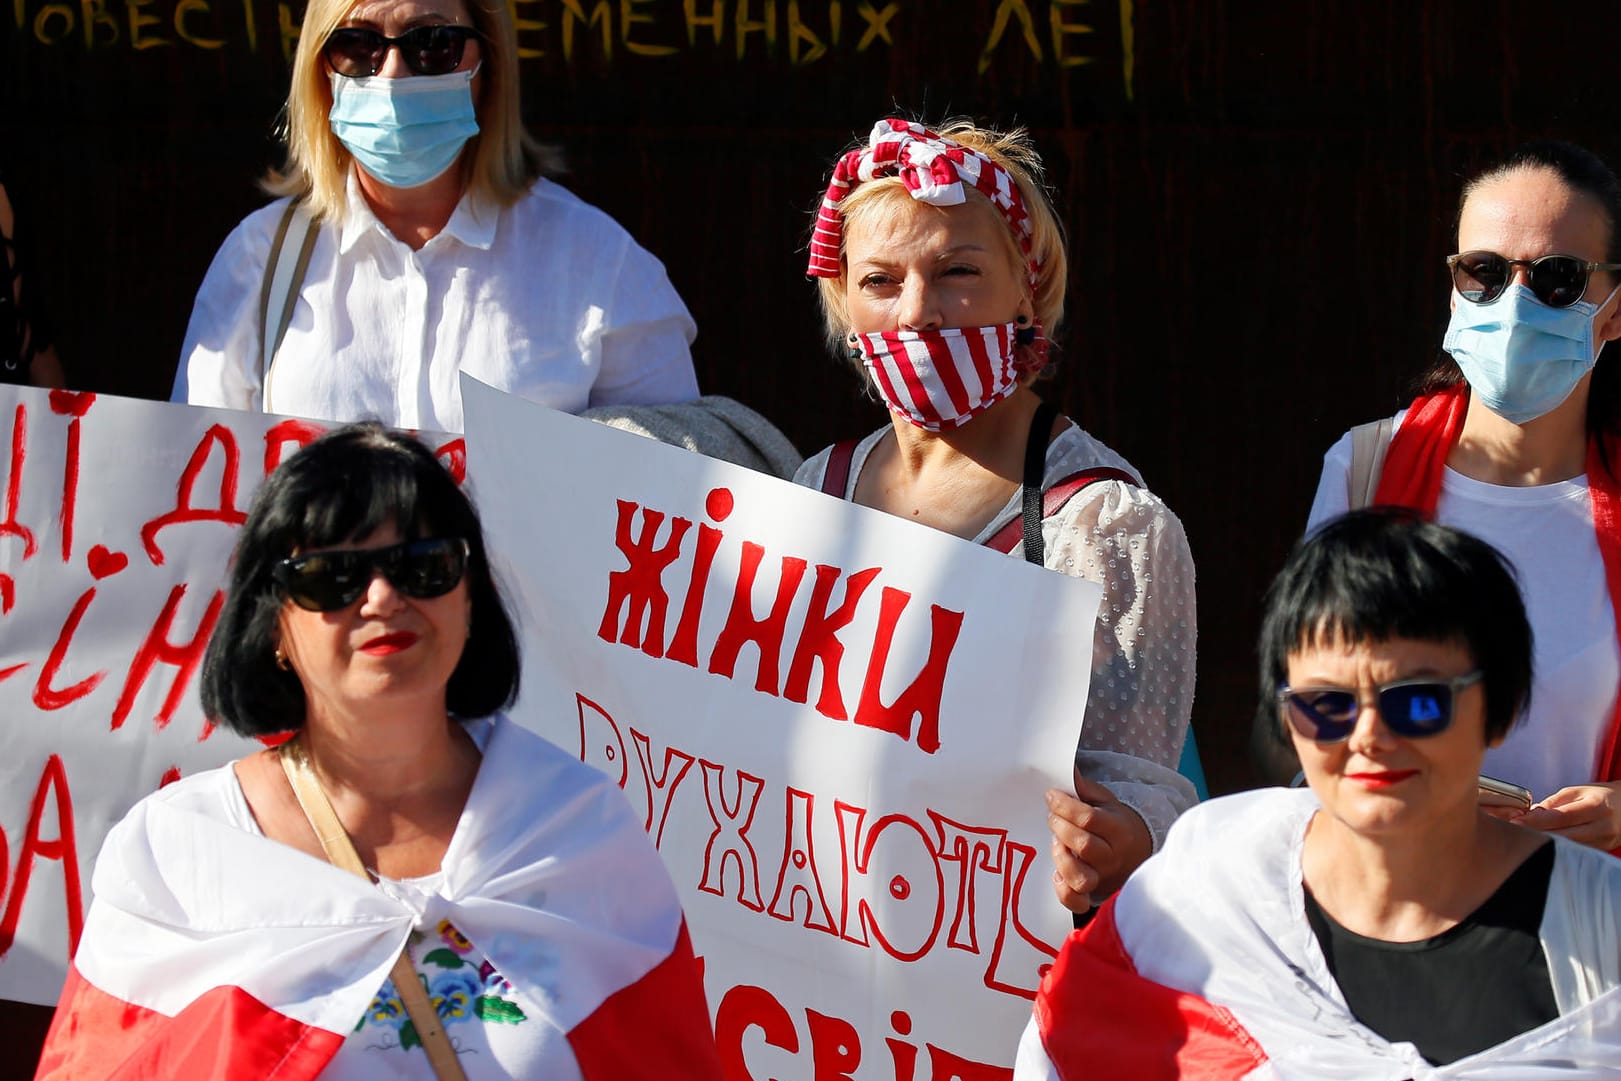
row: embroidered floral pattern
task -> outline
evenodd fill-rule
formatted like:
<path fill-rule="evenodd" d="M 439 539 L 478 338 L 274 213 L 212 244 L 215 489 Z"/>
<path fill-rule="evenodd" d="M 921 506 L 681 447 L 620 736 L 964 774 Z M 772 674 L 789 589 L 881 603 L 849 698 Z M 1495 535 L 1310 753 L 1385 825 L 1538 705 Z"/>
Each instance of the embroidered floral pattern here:
<path fill-rule="evenodd" d="M 469 940 L 447 919 L 437 925 L 437 942 L 428 942 L 428 936 L 416 930 L 410 935 L 410 953 L 415 958 L 426 945 L 433 946 L 422 957 L 418 975 L 442 1024 L 451 1035 L 454 1025 L 476 1021 L 486 1024 L 519 1024 L 529 1020 L 520 1005 L 509 997 L 514 990 L 489 961 L 481 956 Z M 381 1030 L 381 1049 L 408 1050 L 421 1042 L 391 980 L 387 979 L 356 1026 L 355 1033 L 369 1027 Z"/>

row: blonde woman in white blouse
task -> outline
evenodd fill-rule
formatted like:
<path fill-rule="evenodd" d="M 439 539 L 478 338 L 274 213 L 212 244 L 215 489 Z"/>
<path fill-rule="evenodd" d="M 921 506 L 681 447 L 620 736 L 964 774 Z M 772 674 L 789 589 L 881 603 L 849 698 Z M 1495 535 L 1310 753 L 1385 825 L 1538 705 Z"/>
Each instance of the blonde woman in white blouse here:
<path fill-rule="evenodd" d="M 1072 912 L 1087 912 L 1158 848 L 1173 820 L 1195 801 L 1192 787 L 1176 770 L 1191 708 L 1195 652 L 1194 569 L 1182 525 L 1121 457 L 1042 401 L 1030 386 L 1046 361 L 1047 338 L 1062 316 L 1066 261 L 1061 230 L 1040 182 L 1040 160 L 1021 132 L 1001 133 L 960 121 L 936 131 L 902 120 L 881 120 L 867 142 L 840 158 L 819 217 L 810 255 L 831 342 L 858 363 L 891 413 L 890 424 L 861 440 L 829 447 L 799 469 L 798 482 L 1099 583 L 1105 588 L 1091 660 L 1091 686 L 1075 760 L 1074 792 L 1048 791 L 1057 896 Z M 1041 510 L 1039 535 L 1021 535 L 1026 487 Z"/>
<path fill-rule="evenodd" d="M 459 377 L 462 370 L 497 388 L 573 413 L 603 405 L 650 405 L 689 401 L 699 394 L 689 347 L 697 329 L 660 263 L 609 216 L 542 175 L 556 170 L 555 154 L 535 142 L 520 124 L 518 40 L 504 0 L 310 0 L 303 22 L 286 108 L 286 167 L 264 183 L 280 199 L 244 218 L 218 252 L 196 297 L 171 399 L 197 405 L 277 412 L 340 422 L 375 419 L 392 426 L 448 432 L 463 430 Z"/>

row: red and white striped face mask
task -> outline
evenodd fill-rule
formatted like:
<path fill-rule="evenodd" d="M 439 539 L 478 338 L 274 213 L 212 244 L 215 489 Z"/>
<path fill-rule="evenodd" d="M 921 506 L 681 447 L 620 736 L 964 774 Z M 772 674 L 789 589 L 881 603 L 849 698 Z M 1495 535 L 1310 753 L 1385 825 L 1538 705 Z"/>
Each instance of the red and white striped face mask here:
<path fill-rule="evenodd" d="M 893 332 L 853 333 L 849 336 L 852 356 L 861 359 L 889 410 L 917 427 L 934 433 L 957 428 L 1012 394 L 1020 383 L 1015 366 L 1016 326 L 1012 322 L 993 326 Z"/>

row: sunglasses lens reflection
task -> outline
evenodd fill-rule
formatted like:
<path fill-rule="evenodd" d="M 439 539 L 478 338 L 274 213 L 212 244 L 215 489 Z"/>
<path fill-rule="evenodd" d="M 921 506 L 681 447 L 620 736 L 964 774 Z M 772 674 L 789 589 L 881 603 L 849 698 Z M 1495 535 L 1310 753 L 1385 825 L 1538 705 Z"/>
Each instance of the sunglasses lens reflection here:
<path fill-rule="evenodd" d="M 338 74 L 348 77 L 366 77 L 374 74 L 380 69 L 388 41 L 379 33 L 359 28 L 339 28 L 329 36 L 324 51 L 328 63 Z"/>
<path fill-rule="evenodd" d="M 1391 731 L 1402 737 L 1422 737 L 1436 734 L 1446 729 L 1452 719 L 1452 688 L 1444 682 L 1426 682 L 1387 687 L 1378 696 L 1380 717 Z M 1285 714 L 1292 727 L 1303 737 L 1326 744 L 1348 739 L 1356 726 L 1360 708 L 1356 692 L 1344 689 L 1308 689 L 1284 694 Z"/>
<path fill-rule="evenodd" d="M 1586 281 L 1585 264 L 1575 258 L 1563 256 L 1551 256 L 1538 261 L 1532 268 L 1531 287 L 1534 294 L 1545 303 L 1553 307 L 1569 306 L 1580 299 L 1585 289 Z"/>
<path fill-rule="evenodd" d="M 1525 265 L 1529 271 L 1529 287 L 1538 300 L 1552 308 L 1566 307 L 1580 300 L 1587 285 L 1587 264 L 1573 255 L 1549 255 Z M 1512 280 L 1515 263 L 1494 252 L 1466 252 L 1455 258 L 1452 269 L 1453 283 L 1460 296 L 1473 303 L 1490 303 L 1500 296 Z"/>
<path fill-rule="evenodd" d="M 1497 299 L 1506 285 L 1509 270 L 1506 260 L 1493 254 L 1476 252 L 1463 254 L 1454 265 L 1453 274 L 1455 287 L 1461 296 L 1474 303 L 1484 303 Z"/>

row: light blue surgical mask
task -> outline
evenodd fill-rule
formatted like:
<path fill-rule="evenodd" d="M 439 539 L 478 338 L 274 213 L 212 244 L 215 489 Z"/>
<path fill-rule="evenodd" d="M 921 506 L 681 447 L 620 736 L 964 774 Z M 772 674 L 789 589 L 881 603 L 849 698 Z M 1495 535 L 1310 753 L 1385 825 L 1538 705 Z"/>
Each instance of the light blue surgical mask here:
<path fill-rule="evenodd" d="M 1616 293 L 1597 304 L 1583 301 L 1557 309 L 1540 302 L 1527 286 L 1515 283 L 1490 304 L 1474 303 L 1457 294 L 1443 347 L 1456 360 L 1473 394 L 1496 415 L 1520 425 L 1548 413 L 1563 403 L 1596 362 L 1598 349 L 1594 346 L 1595 317 Z"/>
<path fill-rule="evenodd" d="M 454 164 L 466 141 L 479 131 L 471 93 L 472 71 L 430 76 L 351 78 L 332 73 L 333 104 L 328 118 L 333 132 L 368 174 L 391 187 L 410 189 L 438 178 Z"/>

